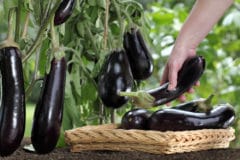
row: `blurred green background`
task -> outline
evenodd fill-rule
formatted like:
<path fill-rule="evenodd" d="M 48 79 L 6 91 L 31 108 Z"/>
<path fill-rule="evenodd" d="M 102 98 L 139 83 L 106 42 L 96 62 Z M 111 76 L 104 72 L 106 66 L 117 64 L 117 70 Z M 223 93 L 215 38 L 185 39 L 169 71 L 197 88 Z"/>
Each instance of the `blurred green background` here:
<path fill-rule="evenodd" d="M 101 66 L 106 54 L 116 48 L 121 48 L 122 33 L 127 29 L 130 24 L 129 18 L 139 27 L 154 58 L 154 74 L 147 80 L 141 83 L 139 89 L 153 88 L 159 85 L 163 70 L 172 47 L 181 27 L 185 20 L 195 1 L 191 0 L 186 1 L 180 0 L 176 1 L 170 0 L 141 0 L 137 1 L 129 0 L 120 1 L 114 0 L 110 0 L 109 35 L 107 49 L 103 49 L 102 42 L 103 41 L 105 4 L 105 0 L 79 0 L 71 18 L 66 24 L 58 28 L 60 39 L 60 43 L 64 46 L 72 49 L 65 52 L 70 62 L 67 78 L 65 97 L 65 104 L 63 126 L 63 130 L 90 124 L 99 124 L 99 111 L 100 101 L 97 94 L 96 84 L 94 80 L 99 72 Z M 201 97 L 205 98 L 214 93 L 213 105 L 224 103 L 229 103 L 234 106 L 237 114 L 237 119 L 234 125 L 236 129 L 236 139 L 232 144 L 233 147 L 240 147 L 240 123 L 239 119 L 240 111 L 240 101 L 239 103 L 240 92 L 240 0 L 235 0 L 234 4 L 230 8 L 200 45 L 197 50 L 198 54 L 204 56 L 207 62 L 207 67 L 200 81 L 201 85 L 195 88 L 194 94 L 187 94 L 187 101 Z M 50 46 L 49 35 L 45 33 L 42 43 L 36 53 L 41 53 L 38 70 L 35 70 L 36 58 L 37 54 L 35 54 L 24 63 L 25 87 L 31 86 L 31 91 L 27 97 L 27 122 L 25 136 L 30 136 L 33 112 L 39 95 L 41 81 L 32 81 L 33 74 L 37 74 L 40 78 L 44 76 L 48 63 L 48 55 Z M 44 7 L 49 1 L 45 0 L 40 1 L 22 0 L 22 17 L 19 25 L 23 28 L 27 15 L 30 14 L 30 20 L 27 35 L 19 40 L 23 56 L 28 49 L 32 44 L 41 23 L 41 12 L 39 9 L 39 4 Z M 5 38 L 7 31 L 7 9 L 17 6 L 17 0 L 0 0 L 0 41 Z M 119 122 L 123 114 L 132 107 L 131 104 L 127 104 L 117 111 L 117 122 Z M 104 123 L 109 123 L 109 111 L 107 108 Z M 132 17 L 133 13 L 139 13 L 138 16 Z M 178 101 L 174 101 L 172 105 L 178 104 Z"/>

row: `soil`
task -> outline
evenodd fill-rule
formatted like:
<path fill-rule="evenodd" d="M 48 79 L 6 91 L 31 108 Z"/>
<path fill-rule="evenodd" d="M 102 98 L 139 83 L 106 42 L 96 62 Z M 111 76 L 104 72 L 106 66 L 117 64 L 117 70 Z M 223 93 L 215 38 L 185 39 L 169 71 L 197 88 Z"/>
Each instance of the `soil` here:
<path fill-rule="evenodd" d="M 23 151 L 23 146 L 26 144 L 30 144 L 30 143 L 29 139 L 25 139 L 23 142 L 21 147 L 15 152 L 11 156 L 5 157 L 0 157 L 0 160 L 240 160 L 240 149 L 222 149 L 202 151 L 196 152 L 176 154 L 166 155 L 160 155 L 148 154 L 141 152 L 117 152 L 101 151 L 89 152 L 75 153 L 71 153 L 69 147 L 55 149 L 54 151 L 49 154 L 41 155 L 35 153 Z"/>

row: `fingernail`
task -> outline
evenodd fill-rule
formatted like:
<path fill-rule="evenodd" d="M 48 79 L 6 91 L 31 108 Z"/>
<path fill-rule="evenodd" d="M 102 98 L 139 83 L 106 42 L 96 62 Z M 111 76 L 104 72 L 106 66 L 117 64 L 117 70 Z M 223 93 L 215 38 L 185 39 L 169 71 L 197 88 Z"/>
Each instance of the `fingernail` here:
<path fill-rule="evenodd" d="M 172 84 L 169 84 L 168 89 L 169 90 L 174 91 L 172 90 L 176 90 L 175 86 L 174 88 Z"/>

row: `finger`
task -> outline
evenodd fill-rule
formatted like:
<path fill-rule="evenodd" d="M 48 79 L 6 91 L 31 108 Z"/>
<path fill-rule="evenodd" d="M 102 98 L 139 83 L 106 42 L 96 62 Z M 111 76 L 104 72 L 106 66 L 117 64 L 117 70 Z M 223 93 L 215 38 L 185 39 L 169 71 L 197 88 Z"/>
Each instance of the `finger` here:
<path fill-rule="evenodd" d="M 185 102 L 186 100 L 186 96 L 182 95 L 180 96 L 179 96 L 178 100 L 181 102 Z"/>
<path fill-rule="evenodd" d="M 195 84 L 195 86 L 200 86 L 200 81 L 197 81 Z"/>
<path fill-rule="evenodd" d="M 174 64 L 170 67 L 169 68 L 169 75 L 168 73 L 169 83 L 168 90 L 174 90 L 176 88 L 177 82 L 177 77 L 178 71 L 175 66 Z"/>
<path fill-rule="evenodd" d="M 163 76 L 160 82 L 160 84 L 163 84 L 167 82 L 168 80 L 168 68 L 167 64 L 164 70 L 163 75 Z"/>
<path fill-rule="evenodd" d="M 169 102 L 165 104 L 165 105 L 169 107 L 170 105 L 171 107 L 171 103 Z"/>
<path fill-rule="evenodd" d="M 188 93 L 194 93 L 195 90 L 192 88 L 191 87 L 188 91 Z"/>

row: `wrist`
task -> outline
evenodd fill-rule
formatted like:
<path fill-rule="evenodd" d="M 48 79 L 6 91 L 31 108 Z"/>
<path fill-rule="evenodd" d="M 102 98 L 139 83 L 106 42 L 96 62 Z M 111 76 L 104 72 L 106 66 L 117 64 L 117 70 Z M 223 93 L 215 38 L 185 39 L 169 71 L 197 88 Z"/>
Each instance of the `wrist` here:
<path fill-rule="evenodd" d="M 182 55 L 180 56 L 184 58 L 184 59 L 188 57 L 192 57 L 196 55 L 196 47 L 192 47 L 185 45 L 181 45 L 175 44 L 171 54 L 176 54 L 176 56 Z"/>

